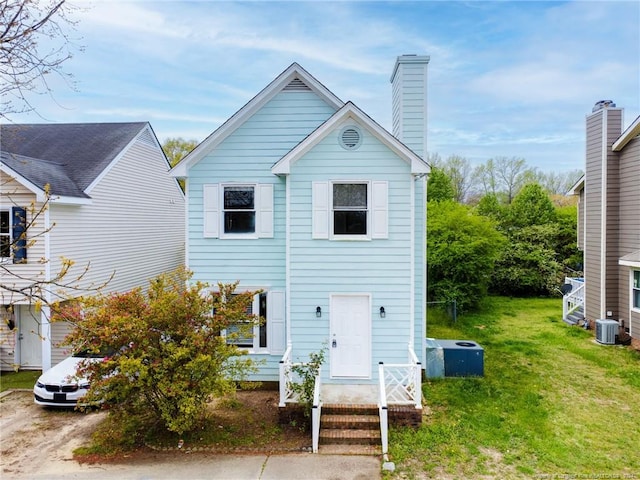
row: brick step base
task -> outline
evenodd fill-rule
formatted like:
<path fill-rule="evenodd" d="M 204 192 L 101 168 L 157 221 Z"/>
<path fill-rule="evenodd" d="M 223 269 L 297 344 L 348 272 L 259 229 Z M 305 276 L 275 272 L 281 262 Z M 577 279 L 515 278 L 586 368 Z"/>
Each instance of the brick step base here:
<path fill-rule="evenodd" d="M 322 414 L 335 415 L 378 415 L 378 406 L 374 404 L 322 404 Z"/>
<path fill-rule="evenodd" d="M 381 445 L 381 435 L 379 430 L 364 429 L 351 429 L 347 430 L 329 429 L 321 429 L 319 441 L 321 445 Z"/>
<path fill-rule="evenodd" d="M 379 415 L 361 415 L 349 414 L 345 415 L 331 414 L 323 414 L 321 416 L 321 428 L 326 429 L 380 429 Z"/>

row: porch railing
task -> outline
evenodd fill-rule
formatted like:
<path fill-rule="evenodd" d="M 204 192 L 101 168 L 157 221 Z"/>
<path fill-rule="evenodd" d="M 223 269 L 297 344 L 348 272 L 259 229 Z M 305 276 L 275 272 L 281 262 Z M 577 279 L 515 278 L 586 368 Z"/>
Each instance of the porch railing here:
<path fill-rule="evenodd" d="M 585 283 L 583 278 L 575 278 L 565 277 L 565 283 L 572 285 L 571 291 L 567 294 L 563 296 L 563 319 L 566 320 L 569 315 L 580 307 L 584 307 Z"/>
<path fill-rule="evenodd" d="M 321 411 L 322 406 L 320 394 L 321 390 L 321 368 L 319 368 L 315 379 L 312 412 L 312 445 L 313 453 L 318 453 L 319 442 Z"/>
<path fill-rule="evenodd" d="M 382 453 L 384 454 L 388 453 L 388 406 L 387 402 L 384 368 L 384 364 L 380 361 L 379 368 L 379 398 L 378 403 L 380 428 L 381 434 L 381 441 Z"/>
<path fill-rule="evenodd" d="M 409 346 L 409 362 L 406 364 L 388 364 L 380 363 L 381 368 L 380 373 L 385 385 L 386 399 L 388 404 L 409 405 L 413 405 L 417 408 L 422 408 L 421 375 L 421 364 L 412 348 Z"/>
<path fill-rule="evenodd" d="M 295 395 L 292 386 L 293 382 L 292 361 L 292 347 L 289 345 L 279 363 L 279 407 L 285 407 L 286 403 L 295 401 Z"/>

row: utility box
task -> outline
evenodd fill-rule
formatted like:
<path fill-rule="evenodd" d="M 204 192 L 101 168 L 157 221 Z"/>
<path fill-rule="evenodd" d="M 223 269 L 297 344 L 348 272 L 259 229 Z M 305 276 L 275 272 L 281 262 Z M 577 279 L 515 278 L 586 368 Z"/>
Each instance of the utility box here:
<path fill-rule="evenodd" d="M 467 340 L 452 340 L 434 339 L 426 338 L 426 374 L 427 378 L 453 377 L 484 376 L 484 351 L 482 347 L 475 342 Z"/>

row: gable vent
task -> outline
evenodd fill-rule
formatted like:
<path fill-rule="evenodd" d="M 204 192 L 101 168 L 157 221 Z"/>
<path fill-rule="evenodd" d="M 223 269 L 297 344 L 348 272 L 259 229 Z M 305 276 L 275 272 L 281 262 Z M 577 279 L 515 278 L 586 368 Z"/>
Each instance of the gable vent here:
<path fill-rule="evenodd" d="M 311 90 L 303 81 L 298 78 L 295 78 L 289 82 L 290 83 L 285 86 L 284 90 L 293 91 L 309 91 Z"/>
<path fill-rule="evenodd" d="M 155 147 L 156 143 L 152 135 L 147 128 L 144 131 L 140 133 L 137 140 L 145 144 Z"/>
<path fill-rule="evenodd" d="M 339 139 L 340 145 L 344 148 L 348 150 L 353 150 L 358 148 L 362 142 L 362 138 L 361 133 L 359 129 L 353 126 L 349 126 L 342 129 L 340 133 Z"/>

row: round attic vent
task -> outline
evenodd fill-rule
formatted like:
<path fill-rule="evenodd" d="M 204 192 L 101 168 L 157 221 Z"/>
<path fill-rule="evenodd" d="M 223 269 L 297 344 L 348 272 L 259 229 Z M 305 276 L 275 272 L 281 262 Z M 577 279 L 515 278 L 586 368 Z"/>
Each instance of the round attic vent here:
<path fill-rule="evenodd" d="M 362 141 L 362 136 L 360 130 L 355 126 L 345 126 L 341 131 L 339 137 L 339 142 L 342 147 L 347 150 L 352 150 L 356 149 L 361 145 Z"/>

